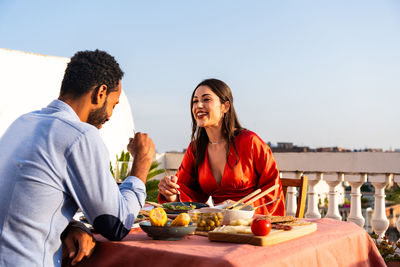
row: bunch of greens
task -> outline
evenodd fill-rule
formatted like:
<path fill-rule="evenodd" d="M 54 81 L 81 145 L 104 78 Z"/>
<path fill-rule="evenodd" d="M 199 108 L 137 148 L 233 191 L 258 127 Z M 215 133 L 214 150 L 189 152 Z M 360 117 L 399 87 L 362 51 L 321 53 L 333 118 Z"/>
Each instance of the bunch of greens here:
<path fill-rule="evenodd" d="M 163 206 L 164 209 L 171 210 L 192 210 L 196 208 L 196 205 L 190 204 L 190 206 L 178 205 L 172 205 L 168 203 L 164 203 Z"/>

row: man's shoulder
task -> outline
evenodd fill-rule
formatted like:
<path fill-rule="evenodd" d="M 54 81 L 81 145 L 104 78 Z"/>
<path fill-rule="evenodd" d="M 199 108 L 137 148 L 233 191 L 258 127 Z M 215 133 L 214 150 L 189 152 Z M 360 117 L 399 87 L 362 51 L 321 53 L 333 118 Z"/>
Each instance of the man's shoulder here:
<path fill-rule="evenodd" d="M 64 143 L 68 143 L 73 142 L 77 140 L 82 139 L 96 140 L 101 138 L 98 129 L 92 125 L 81 121 L 80 120 L 70 116 L 71 115 L 62 111 L 54 112 L 45 112 L 41 111 L 34 111 L 23 115 L 19 118 L 24 121 L 32 119 L 35 121 L 34 125 L 47 131 L 50 138 L 53 137 L 59 139 L 60 142 Z"/>
<path fill-rule="evenodd" d="M 62 120 L 63 126 L 65 132 L 61 132 L 60 134 L 62 135 L 66 135 L 67 134 L 66 138 L 70 139 L 70 141 L 74 143 L 76 142 L 95 143 L 98 145 L 98 143 L 102 141 L 99 131 L 97 128 L 87 123 L 79 122 L 74 121 Z M 59 129 L 62 131 L 64 130 Z"/>
<path fill-rule="evenodd" d="M 72 120 L 70 120 L 63 118 L 54 118 L 60 121 L 65 127 L 77 132 L 77 134 L 88 135 L 99 135 L 99 131 L 97 128 L 90 124 L 84 122 Z"/>
<path fill-rule="evenodd" d="M 51 128 L 55 131 L 59 131 L 60 133 L 64 133 L 70 135 L 99 135 L 99 131 L 97 128 L 90 124 L 77 120 L 70 119 L 68 116 L 63 116 L 60 114 L 41 114 L 38 112 L 27 113 L 26 115 L 36 116 L 37 115 L 41 116 L 43 120 L 47 120 L 47 123 L 55 125 Z"/>
<path fill-rule="evenodd" d="M 66 103 L 62 101 L 57 99 L 57 100 L 52 101 L 49 105 L 38 112 L 32 112 L 33 116 L 36 113 L 44 117 L 48 117 L 50 120 L 53 119 L 57 121 L 66 128 L 72 129 L 82 134 L 87 133 L 98 133 L 98 129 L 92 125 L 85 122 L 82 122 L 78 116 L 72 108 Z"/>

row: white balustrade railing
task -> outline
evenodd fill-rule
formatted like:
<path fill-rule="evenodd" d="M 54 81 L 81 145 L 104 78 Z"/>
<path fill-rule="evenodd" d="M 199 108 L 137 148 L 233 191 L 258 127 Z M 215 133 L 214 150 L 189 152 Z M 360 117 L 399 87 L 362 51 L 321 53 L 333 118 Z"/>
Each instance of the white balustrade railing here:
<path fill-rule="evenodd" d="M 315 189 L 316 185 L 323 181 L 327 183 L 329 187 L 328 198 L 328 210 L 325 217 L 340 220 L 342 220 L 339 210 L 337 187 L 344 182 L 348 182 L 351 187 L 350 213 L 346 220 L 353 222 L 362 227 L 365 225 L 365 219 L 362 214 L 361 198 L 362 196 L 360 189 L 362 185 L 368 181 L 374 186 L 375 192 L 374 211 L 370 222 L 373 230 L 377 234 L 382 238 L 389 226 L 389 222 L 386 216 L 385 203 L 385 187 L 393 181 L 400 184 L 400 174 L 374 173 L 355 173 L 329 172 L 325 173 L 321 172 L 304 172 L 298 171 L 294 172 L 281 170 L 281 177 L 287 178 L 298 179 L 303 175 L 307 175 L 308 179 L 307 206 L 305 214 L 305 218 L 322 218 L 318 208 L 318 195 Z M 296 188 L 288 188 L 286 207 L 288 215 L 294 215 L 296 210 Z M 400 216 L 396 223 L 397 230 L 400 232 Z"/>
<path fill-rule="evenodd" d="M 298 178 L 303 174 L 308 176 L 308 181 L 307 204 L 305 215 L 306 218 L 321 218 L 321 214 L 318 206 L 319 194 L 318 190 L 322 183 L 327 183 L 329 187 L 328 194 L 328 209 L 325 217 L 341 220 L 342 218 L 339 211 L 338 199 L 341 195 L 338 191 L 340 183 L 344 182 L 351 186 L 350 201 L 350 213 L 346 220 L 353 222 L 362 227 L 368 227 L 372 226 L 373 231 L 381 236 L 385 233 L 389 226 L 389 222 L 385 212 L 385 189 L 387 185 L 394 181 L 400 184 L 400 153 L 372 152 L 339 153 L 330 152 L 324 153 L 307 152 L 305 153 L 273 153 L 281 172 L 281 177 L 288 178 Z M 366 182 L 371 183 L 375 189 L 374 202 L 375 200 L 374 209 L 371 216 L 370 208 L 363 210 L 361 200 L 362 194 L 360 188 Z M 175 171 L 178 168 L 183 157 L 183 153 L 166 153 L 163 160 L 165 168 Z M 288 188 L 287 203 L 287 214 L 294 215 L 296 210 L 296 189 L 292 188 Z M 400 233 L 400 216 L 395 225 Z"/>
<path fill-rule="evenodd" d="M 393 177 L 394 182 L 398 183 L 399 185 L 400 183 L 400 174 L 395 174 Z M 398 231 L 399 233 L 400 231 L 400 215 L 396 223 L 396 227 Z M 400 242 L 400 239 L 399 240 Z"/>
<path fill-rule="evenodd" d="M 317 219 L 321 218 L 321 215 L 318 208 L 318 194 L 315 189 L 316 185 L 322 180 L 323 174 L 321 173 L 315 173 L 317 174 L 310 173 L 308 176 L 308 192 L 307 190 L 308 198 L 307 207 L 305 215 L 306 218 L 313 218 Z"/>
<path fill-rule="evenodd" d="M 340 215 L 338 202 L 337 195 L 337 186 L 341 184 L 343 181 L 343 175 L 339 173 L 335 174 L 333 174 L 327 173 L 329 174 L 325 174 L 323 179 L 326 181 L 329 186 L 328 210 L 326 216 L 326 217 L 329 218 L 340 220 L 342 219 L 341 215 Z"/>
<path fill-rule="evenodd" d="M 365 174 L 354 175 L 348 174 L 350 175 L 346 175 L 346 179 L 349 183 L 351 187 L 351 195 L 350 193 L 351 199 L 350 214 L 347 220 L 353 222 L 362 227 L 363 227 L 365 223 L 365 219 L 362 215 L 361 199 L 362 195 L 360 189 L 362 185 L 366 182 L 367 182 L 367 175 Z"/>

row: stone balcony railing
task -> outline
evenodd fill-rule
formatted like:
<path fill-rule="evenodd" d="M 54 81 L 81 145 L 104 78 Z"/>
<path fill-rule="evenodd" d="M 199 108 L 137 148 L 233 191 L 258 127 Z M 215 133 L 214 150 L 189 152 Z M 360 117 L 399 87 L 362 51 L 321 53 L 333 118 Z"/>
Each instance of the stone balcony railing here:
<path fill-rule="evenodd" d="M 276 153 L 275 156 L 281 171 L 281 176 L 287 178 L 299 178 L 303 175 L 307 175 L 308 179 L 308 183 L 307 204 L 305 218 L 322 218 L 318 208 L 318 194 L 314 188 L 323 180 L 329 185 L 328 202 L 328 208 L 325 217 L 339 220 L 343 219 L 339 211 L 337 187 L 346 181 L 351 187 L 350 213 L 346 220 L 353 222 L 362 227 L 365 225 L 365 219 L 362 214 L 361 199 L 362 195 L 360 189 L 362 185 L 368 181 L 374 186 L 375 191 L 374 198 L 374 208 L 371 220 L 372 230 L 382 238 L 389 226 L 389 222 L 385 210 L 385 187 L 393 182 L 400 183 L 400 153 L 377 153 L 359 152 L 357 153 Z M 287 206 L 287 213 L 291 215 L 295 214 L 296 207 L 295 188 L 288 189 Z M 400 233 L 400 218 L 395 225 Z"/>
<path fill-rule="evenodd" d="M 307 152 L 303 153 L 273 153 L 281 173 L 281 177 L 290 178 L 299 178 L 303 175 L 308 175 L 308 188 L 307 205 L 305 215 L 306 218 L 322 218 L 318 208 L 318 194 L 321 193 L 316 191 L 317 185 L 323 181 L 327 183 L 329 187 L 328 198 L 328 208 L 325 217 L 339 220 L 343 219 L 339 212 L 338 193 L 338 186 L 343 182 L 347 182 L 351 187 L 350 212 L 347 220 L 355 223 L 363 227 L 366 221 L 362 213 L 361 199 L 362 195 L 360 189 L 362 185 L 368 181 L 375 187 L 374 202 L 374 210 L 372 214 L 371 223 L 373 231 L 382 237 L 388 228 L 389 222 L 385 212 L 385 187 L 393 182 L 400 183 L 400 153 L 390 152 Z M 161 167 L 168 169 L 173 174 L 179 166 L 183 157 L 183 153 L 167 153 L 158 159 L 162 163 Z M 288 188 L 287 208 L 286 209 L 288 214 L 295 214 L 296 208 L 296 188 Z M 400 233 L 400 221 L 397 221 L 397 228 Z"/>

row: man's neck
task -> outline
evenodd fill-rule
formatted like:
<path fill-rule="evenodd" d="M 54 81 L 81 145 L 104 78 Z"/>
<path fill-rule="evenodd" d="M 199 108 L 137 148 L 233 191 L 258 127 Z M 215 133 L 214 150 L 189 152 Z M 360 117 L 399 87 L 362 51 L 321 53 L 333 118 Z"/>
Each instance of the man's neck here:
<path fill-rule="evenodd" d="M 58 99 L 64 102 L 70 106 L 75 112 L 78 116 L 82 122 L 86 122 L 88 118 L 90 112 L 90 108 L 88 104 L 91 100 L 89 95 L 84 95 L 84 96 L 77 98 L 73 98 L 64 96 L 60 96 Z"/>

